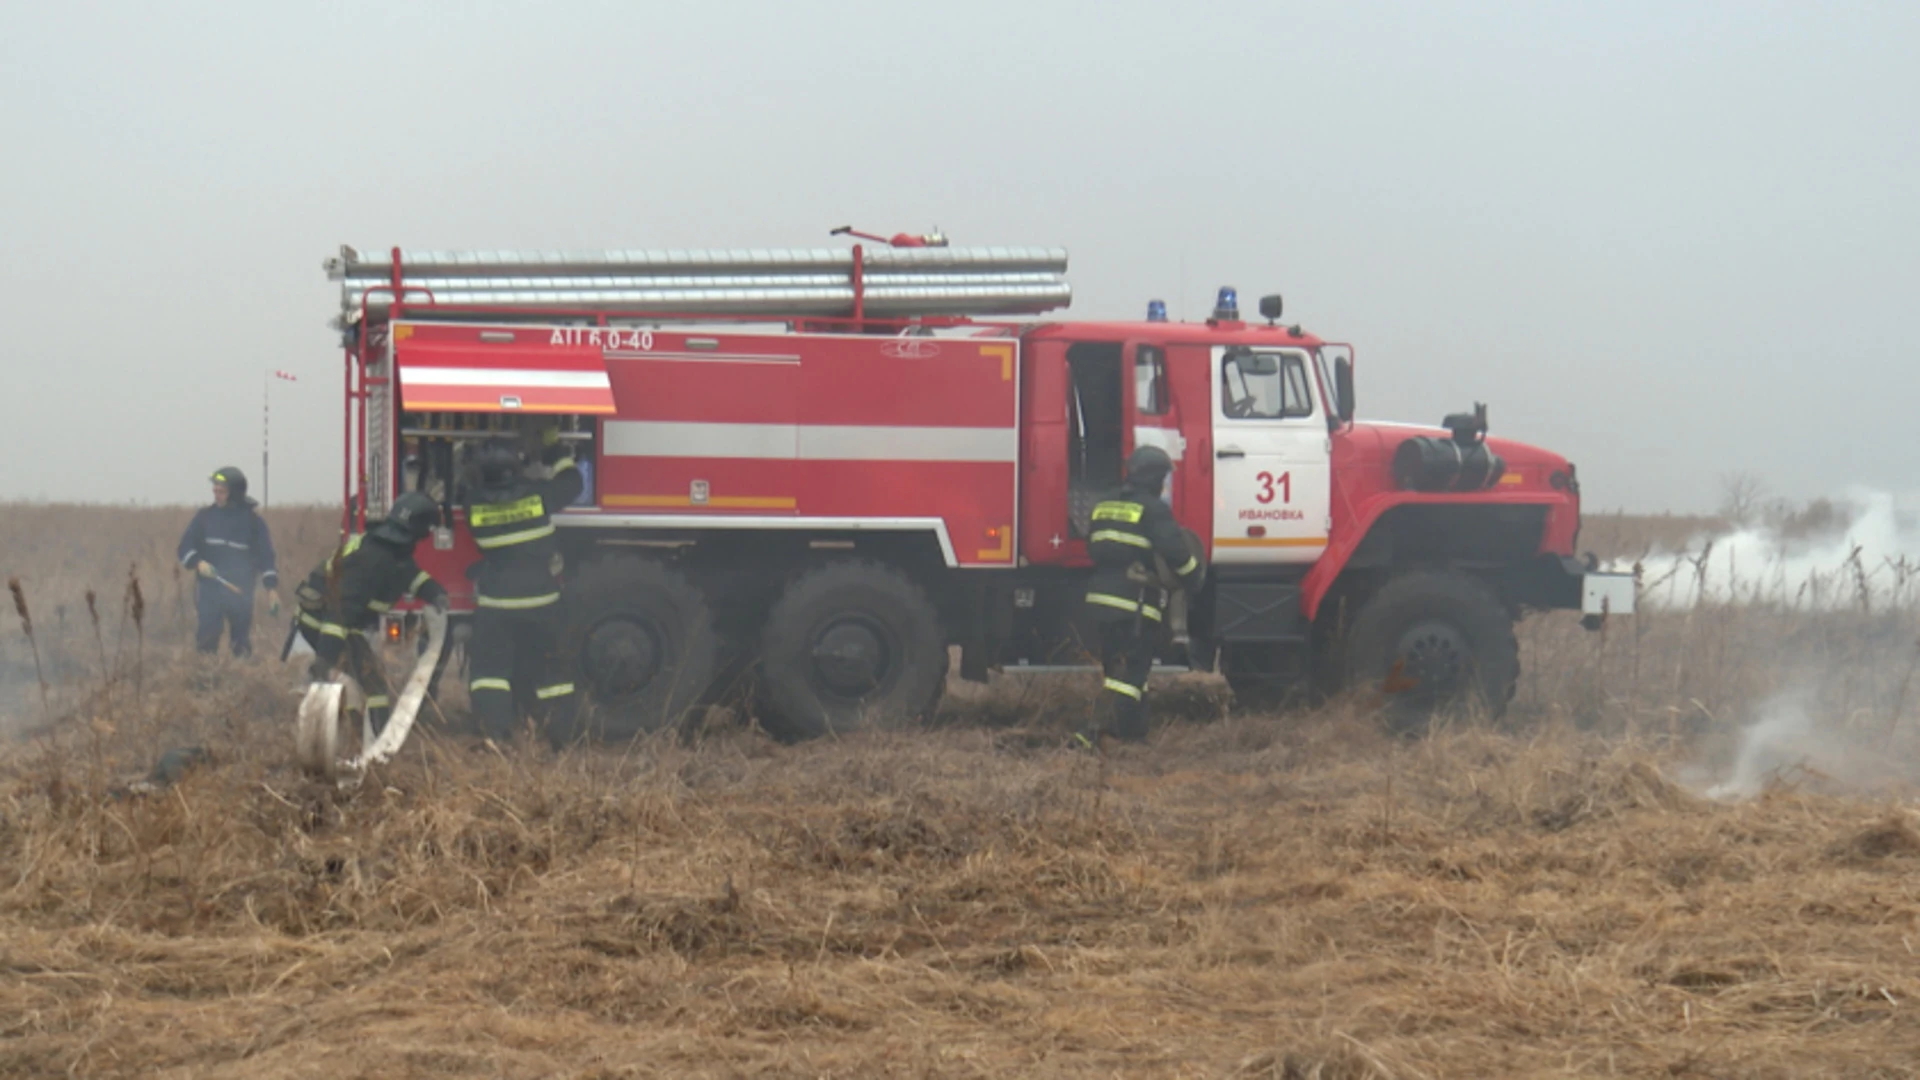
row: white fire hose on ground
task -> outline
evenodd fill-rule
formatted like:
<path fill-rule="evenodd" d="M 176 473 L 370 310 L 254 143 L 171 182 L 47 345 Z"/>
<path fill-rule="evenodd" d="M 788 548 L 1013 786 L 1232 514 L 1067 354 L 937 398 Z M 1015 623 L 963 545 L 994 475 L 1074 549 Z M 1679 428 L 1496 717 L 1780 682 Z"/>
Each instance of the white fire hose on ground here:
<path fill-rule="evenodd" d="M 431 606 L 422 613 L 428 641 L 426 649 L 419 655 L 410 675 L 380 734 L 374 735 L 360 688 L 349 676 L 341 675 L 310 685 L 300 705 L 296 731 L 296 749 L 299 765 L 307 773 L 349 785 L 356 783 L 369 766 L 387 763 L 404 745 L 428 691 L 429 684 L 446 645 L 447 615 Z M 349 713 L 359 711 L 362 725 L 359 755 L 349 758 L 340 757 L 341 730 Z"/>

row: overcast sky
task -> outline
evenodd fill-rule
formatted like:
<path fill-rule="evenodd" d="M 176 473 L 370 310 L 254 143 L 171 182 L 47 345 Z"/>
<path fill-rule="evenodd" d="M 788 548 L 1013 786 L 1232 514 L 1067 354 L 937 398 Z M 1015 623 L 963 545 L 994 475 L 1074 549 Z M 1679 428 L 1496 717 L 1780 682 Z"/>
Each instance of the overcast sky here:
<path fill-rule="evenodd" d="M 1363 416 L 1429 422 L 1485 399 L 1496 432 L 1563 451 L 1580 466 L 1589 508 L 1704 510 L 1718 501 L 1721 475 L 1746 470 L 1793 498 L 1859 485 L 1917 489 L 1920 440 L 1908 415 L 1920 404 L 1920 4 L 1623 3 L 1397 4 L 954 2 L 950 3 L 332 2 L 324 3 L 6 4 L 0 21 L 0 273 L 9 407 L 0 498 L 201 502 L 214 466 L 260 469 L 262 375 L 278 367 L 300 376 L 273 387 L 273 501 L 337 499 L 341 368 L 328 321 L 339 296 L 319 266 L 343 242 L 366 248 L 816 246 L 844 222 L 876 231 L 943 229 L 956 243 L 1065 245 L 1081 317 L 1136 316 L 1152 296 L 1197 319 L 1218 285 L 1285 294 L 1289 321 L 1357 346 Z"/>

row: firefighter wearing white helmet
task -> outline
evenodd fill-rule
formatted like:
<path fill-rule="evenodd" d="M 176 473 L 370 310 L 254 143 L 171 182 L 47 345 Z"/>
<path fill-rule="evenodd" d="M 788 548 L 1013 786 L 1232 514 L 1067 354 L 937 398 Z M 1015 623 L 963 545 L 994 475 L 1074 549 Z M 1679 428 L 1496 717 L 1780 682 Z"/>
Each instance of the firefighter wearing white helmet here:
<path fill-rule="evenodd" d="M 1173 465 L 1167 454 L 1157 447 L 1142 446 L 1130 456 L 1124 487 L 1093 508 L 1087 549 L 1095 567 L 1085 598 L 1089 619 L 1098 629 L 1104 675 L 1100 722 L 1075 736 L 1076 745 L 1091 748 L 1101 733 L 1132 742 L 1145 738 L 1149 726 L 1145 695 L 1156 644 L 1165 622 L 1170 587 L 1192 593 L 1204 580 L 1204 564 L 1159 493 Z"/>

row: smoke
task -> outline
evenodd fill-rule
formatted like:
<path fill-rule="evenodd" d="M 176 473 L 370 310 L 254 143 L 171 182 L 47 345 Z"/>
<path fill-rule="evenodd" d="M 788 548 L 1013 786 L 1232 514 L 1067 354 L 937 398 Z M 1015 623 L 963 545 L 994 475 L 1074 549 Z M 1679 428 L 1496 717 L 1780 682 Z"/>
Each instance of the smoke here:
<path fill-rule="evenodd" d="M 0 648 L 0 740 L 8 739 L 31 728 L 42 716 L 37 683 L 30 663 L 24 666 L 15 663 L 8 648 Z"/>
<path fill-rule="evenodd" d="M 1742 666 L 1714 687 L 1721 708 L 1756 691 L 1740 727 L 1702 745 L 1714 758 L 1690 769 L 1689 785 L 1710 799 L 1748 799 L 1777 782 L 1829 792 L 1911 791 L 1920 784 L 1920 730 L 1908 719 L 1920 654 L 1920 497 L 1855 489 L 1793 510 L 1776 507 L 1757 525 L 1694 538 L 1679 552 L 1654 551 L 1639 559 L 1643 609 L 1717 609 L 1718 616 L 1697 622 L 1691 613 L 1681 623 L 1682 647 L 1699 647 L 1705 664 L 1739 656 Z"/>
<path fill-rule="evenodd" d="M 1754 797 L 1776 782 L 1830 791 L 1909 790 L 1920 780 L 1920 765 L 1907 753 L 1890 753 L 1890 744 L 1896 733 L 1909 743 L 1912 732 L 1898 732 L 1883 722 L 1855 723 L 1837 722 L 1815 702 L 1815 693 L 1804 685 L 1765 700 L 1754 711 L 1754 719 L 1737 734 L 1731 759 L 1716 767 L 1702 764 L 1683 769 L 1677 778 L 1709 799 L 1732 801 Z"/>
<path fill-rule="evenodd" d="M 1769 604 L 1804 610 L 1830 610 L 1847 607 L 1920 607 L 1920 497 L 1855 489 L 1833 500 L 1817 502 L 1797 512 L 1777 512 L 1768 523 L 1695 539 L 1681 552 L 1655 551 L 1641 558 L 1642 604 L 1657 608 L 1689 608 L 1704 602 Z M 1628 569 L 1634 560 L 1615 560 L 1615 568 Z"/>
<path fill-rule="evenodd" d="M 1740 733 L 1733 762 L 1725 775 L 1714 782 L 1704 769 L 1690 778 L 1706 797 L 1714 799 L 1742 799 L 1759 794 L 1769 781 L 1791 768 L 1817 768 L 1816 761 L 1832 757 L 1833 744 L 1819 739 L 1809 709 L 1808 692 L 1801 690 L 1766 701 L 1757 711 L 1757 719 Z M 1830 761 L 1821 772 L 1832 771 Z"/>

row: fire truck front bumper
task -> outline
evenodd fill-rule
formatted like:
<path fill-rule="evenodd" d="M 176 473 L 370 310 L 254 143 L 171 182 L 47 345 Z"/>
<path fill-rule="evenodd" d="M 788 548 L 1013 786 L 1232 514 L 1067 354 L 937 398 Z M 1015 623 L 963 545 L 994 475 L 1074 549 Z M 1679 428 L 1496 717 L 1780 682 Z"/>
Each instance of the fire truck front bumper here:
<path fill-rule="evenodd" d="M 1563 578 L 1562 594 L 1569 601 L 1576 599 L 1582 615 L 1582 625 L 1591 630 L 1601 627 L 1607 617 L 1633 615 L 1636 609 L 1637 581 L 1631 572 L 1598 570 L 1593 563 L 1564 556 L 1558 560 Z M 1573 607 L 1575 603 L 1569 602 L 1564 606 Z"/>
<path fill-rule="evenodd" d="M 1582 616 L 1582 625 L 1590 630 L 1599 629 L 1609 616 L 1627 616 L 1636 613 L 1638 584 L 1632 572 L 1602 570 L 1591 556 L 1584 560 L 1566 556 L 1547 555 L 1518 568 L 1506 579 L 1507 595 L 1524 607 L 1540 610 L 1578 610 Z"/>

